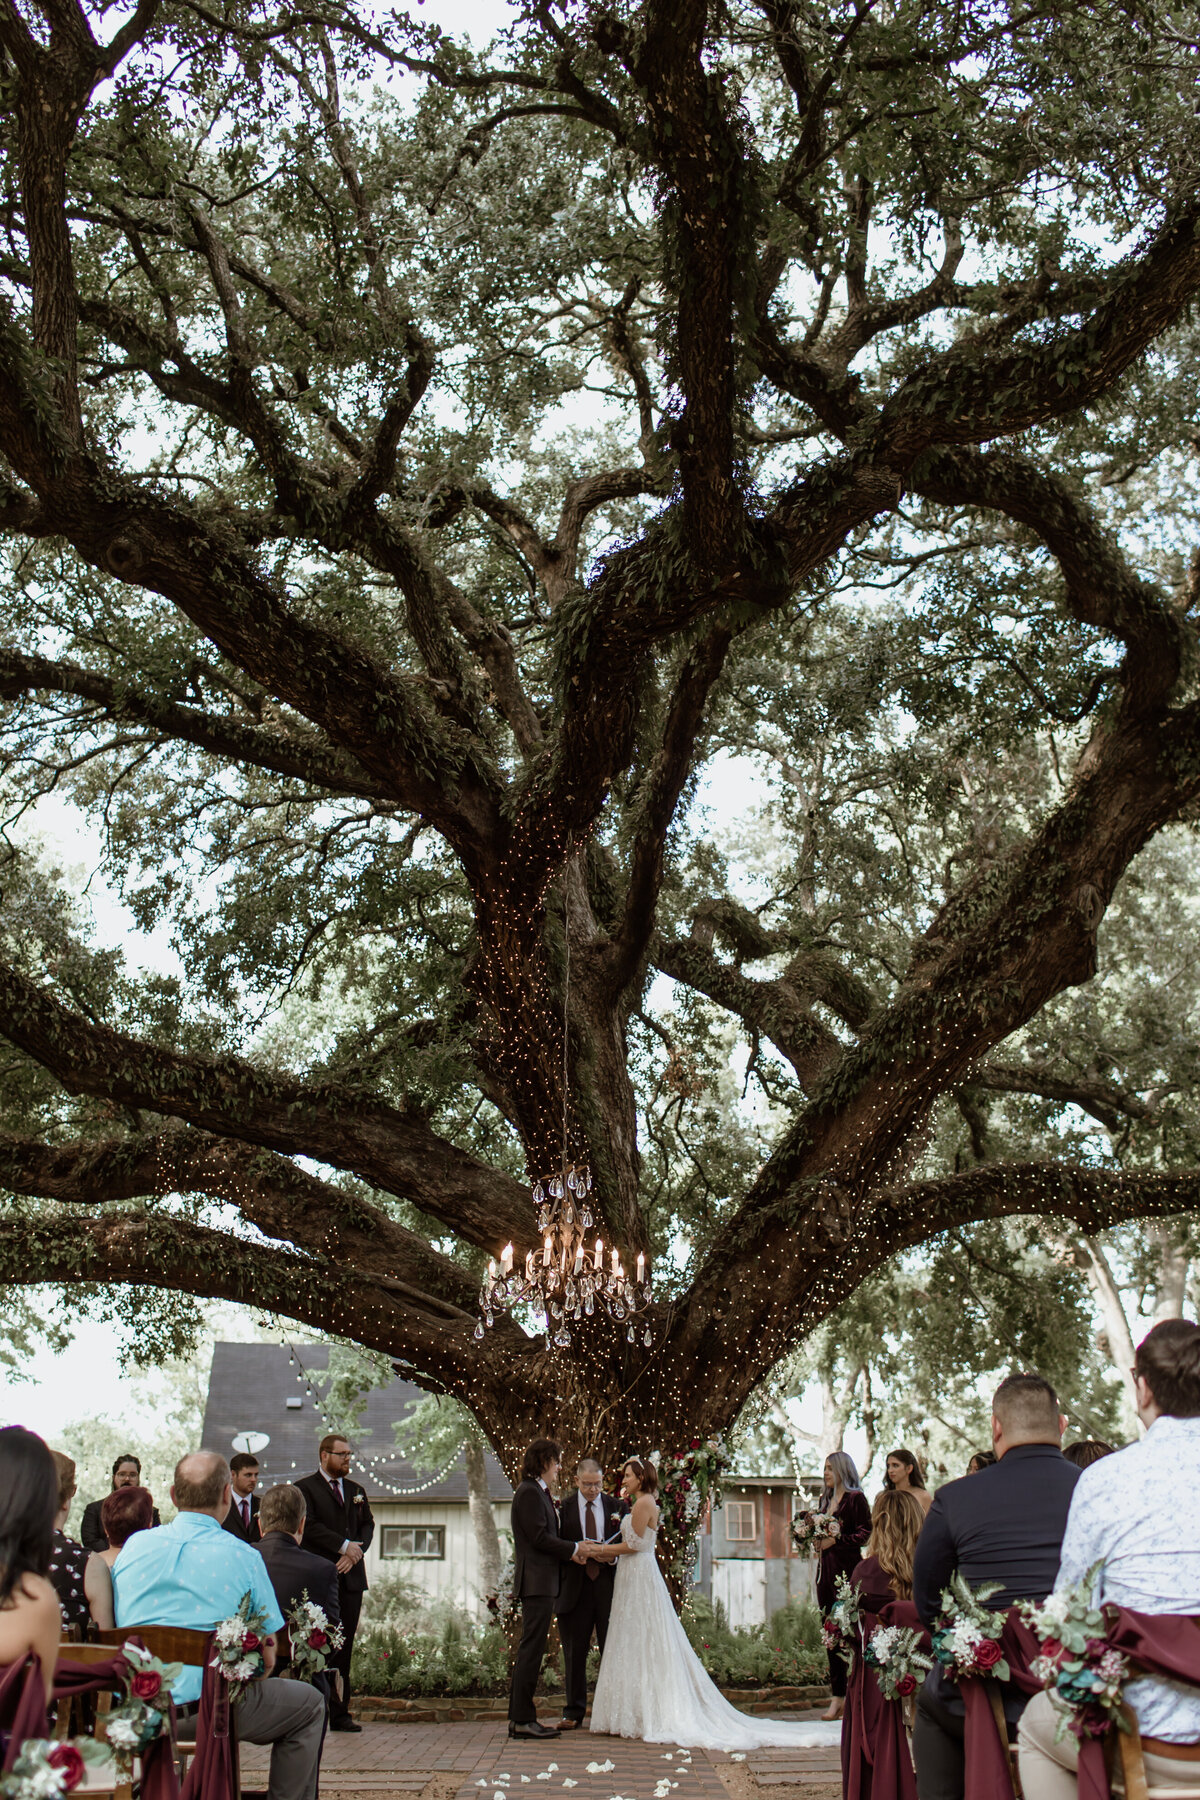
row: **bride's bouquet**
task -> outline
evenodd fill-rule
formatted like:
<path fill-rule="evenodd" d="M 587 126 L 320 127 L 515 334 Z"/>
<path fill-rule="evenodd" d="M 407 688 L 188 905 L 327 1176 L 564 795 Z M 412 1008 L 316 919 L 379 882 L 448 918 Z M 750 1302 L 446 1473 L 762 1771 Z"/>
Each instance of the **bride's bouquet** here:
<path fill-rule="evenodd" d="M 824 1538 L 838 1539 L 841 1534 L 841 1523 L 834 1514 L 810 1510 L 802 1510 L 794 1515 L 791 1524 L 792 1541 L 801 1554 L 806 1554 L 813 1550 L 817 1540 Z"/>

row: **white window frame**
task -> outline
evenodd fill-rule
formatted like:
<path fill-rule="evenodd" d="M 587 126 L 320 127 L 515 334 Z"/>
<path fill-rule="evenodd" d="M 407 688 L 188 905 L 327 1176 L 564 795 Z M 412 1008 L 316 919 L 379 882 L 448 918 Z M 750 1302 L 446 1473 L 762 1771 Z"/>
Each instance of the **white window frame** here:
<path fill-rule="evenodd" d="M 380 1560 L 445 1560 L 445 1526 L 429 1524 L 403 1524 L 385 1524 L 381 1528 Z M 407 1533 L 409 1538 L 409 1547 L 403 1547 L 402 1538 Z M 437 1547 L 429 1548 L 432 1540 Z M 422 1547 L 416 1547 L 419 1541 Z"/>
<path fill-rule="evenodd" d="M 724 1518 L 723 1522 L 726 1540 L 731 1543 L 742 1543 L 756 1541 L 758 1535 L 757 1524 L 756 1501 L 751 1498 L 725 1502 L 723 1509 Z M 750 1530 L 744 1530 L 745 1516 L 748 1509 Z"/>

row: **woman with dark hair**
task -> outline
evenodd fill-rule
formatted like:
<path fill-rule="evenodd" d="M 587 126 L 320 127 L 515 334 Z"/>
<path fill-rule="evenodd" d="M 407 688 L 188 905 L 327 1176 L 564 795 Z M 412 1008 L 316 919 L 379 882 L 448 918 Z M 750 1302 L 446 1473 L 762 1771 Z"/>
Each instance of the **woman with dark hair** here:
<path fill-rule="evenodd" d="M 820 1558 L 815 1584 L 817 1604 L 823 1616 L 827 1615 L 835 1601 L 838 1576 L 849 1578 L 861 1559 L 862 1548 L 871 1534 L 871 1515 L 855 1464 L 847 1452 L 835 1451 L 827 1457 L 824 1467 L 824 1488 L 819 1507 L 821 1513 L 834 1515 L 838 1524 L 838 1535 L 816 1540 L 814 1547 Z M 829 1721 L 840 1719 L 844 1710 L 847 1681 L 847 1667 L 841 1657 L 831 1651 L 827 1653 L 832 1701 L 822 1718 Z"/>
<path fill-rule="evenodd" d="M 768 1747 L 832 1747 L 840 1738 L 840 1729 L 752 1718 L 732 1707 L 712 1682 L 688 1640 L 673 1605 L 655 1553 L 660 1512 L 656 1501 L 658 1472 L 648 1460 L 632 1456 L 624 1465 L 621 1492 L 632 1508 L 621 1520 L 619 1538 L 603 1544 L 588 1542 L 580 1546 L 585 1557 L 602 1561 L 618 1557 L 610 1623 L 593 1699 L 591 1731 L 637 1739 L 736 1752 Z"/>
<path fill-rule="evenodd" d="M 101 1506 L 101 1524 L 108 1541 L 108 1549 L 99 1555 L 111 1570 L 126 1542 L 138 1532 L 151 1527 L 154 1512 L 152 1494 L 143 1487 L 120 1488 L 106 1496 Z"/>
<path fill-rule="evenodd" d="M 915 1455 L 905 1447 L 900 1447 L 887 1454 L 885 1468 L 885 1491 L 908 1492 L 914 1494 L 922 1508 L 923 1512 L 927 1513 L 932 1503 L 932 1497 L 927 1490 L 919 1463 Z"/>
<path fill-rule="evenodd" d="M 51 1556 L 58 1487 L 57 1472 L 50 1451 L 38 1436 L 17 1426 L 0 1429 L 0 1668 L 20 1662 L 31 1654 L 38 1657 L 49 1703 L 61 1633 L 61 1619 L 58 1598 L 47 1576 Z"/>
<path fill-rule="evenodd" d="M 113 1629 L 114 1623 L 113 1597 L 111 1575 L 101 1558 L 66 1535 L 64 1527 L 76 1489 L 74 1461 L 61 1452 L 51 1451 L 56 1471 L 58 1504 L 48 1576 L 59 1598 L 63 1628 L 69 1631 L 77 1627 L 84 1631 L 92 1622 L 101 1630 Z"/>
<path fill-rule="evenodd" d="M 994 1451 L 986 1450 L 973 1453 L 968 1463 L 966 1474 L 971 1475 L 977 1474 L 987 1467 L 994 1465 L 997 1460 Z"/>

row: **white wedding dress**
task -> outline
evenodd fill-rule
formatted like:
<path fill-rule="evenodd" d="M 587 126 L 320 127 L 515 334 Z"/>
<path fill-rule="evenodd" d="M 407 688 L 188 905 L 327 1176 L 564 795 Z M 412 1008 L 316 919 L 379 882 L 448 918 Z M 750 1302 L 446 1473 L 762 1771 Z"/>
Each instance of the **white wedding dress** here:
<path fill-rule="evenodd" d="M 655 1554 L 657 1527 L 637 1537 L 628 1514 L 622 1521 L 622 1538 L 636 1553 L 618 1557 L 610 1622 L 592 1704 L 591 1731 L 632 1738 L 733 1752 L 771 1747 L 814 1748 L 840 1744 L 841 1722 L 802 1724 L 753 1718 L 736 1710 L 718 1691 L 693 1650 L 673 1606 Z"/>

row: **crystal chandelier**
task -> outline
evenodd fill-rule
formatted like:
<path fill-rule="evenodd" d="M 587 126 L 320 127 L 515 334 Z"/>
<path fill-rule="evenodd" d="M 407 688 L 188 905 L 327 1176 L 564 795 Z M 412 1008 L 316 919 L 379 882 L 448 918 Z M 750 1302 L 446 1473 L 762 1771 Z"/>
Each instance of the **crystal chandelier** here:
<path fill-rule="evenodd" d="M 569 1348 L 572 1341 L 568 1320 L 577 1323 L 601 1310 L 619 1324 L 627 1321 L 626 1341 L 633 1344 L 638 1335 L 634 1320 L 653 1300 L 652 1286 L 643 1253 L 637 1256 L 634 1275 L 627 1273 L 619 1250 L 612 1246 L 606 1255 L 603 1240 L 597 1235 L 593 1249 L 584 1241 L 594 1222 L 589 1200 L 593 1181 L 587 1164 L 567 1164 L 556 1175 L 536 1181 L 531 1194 L 543 1245 L 526 1253 L 523 1267 L 514 1265 L 514 1244 L 505 1245 L 498 1264 L 491 1258 L 480 1295 L 481 1318 L 473 1334 L 478 1341 L 493 1324 L 496 1311 L 529 1307 L 544 1314 L 547 1339 L 556 1348 Z M 648 1323 L 642 1338 L 648 1348 L 654 1341 Z"/>

